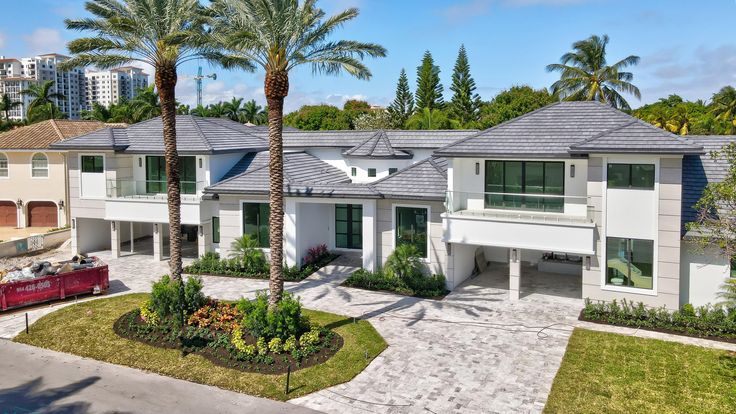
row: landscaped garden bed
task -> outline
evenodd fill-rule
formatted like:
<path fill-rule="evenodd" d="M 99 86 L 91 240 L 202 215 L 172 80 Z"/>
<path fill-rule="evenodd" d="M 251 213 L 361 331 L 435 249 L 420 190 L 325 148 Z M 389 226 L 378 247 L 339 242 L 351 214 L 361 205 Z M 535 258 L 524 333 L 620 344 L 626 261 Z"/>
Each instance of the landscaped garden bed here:
<path fill-rule="evenodd" d="M 200 294 L 196 277 L 185 283 L 185 317 L 178 316 L 177 283 L 163 279 L 155 285 L 152 294 L 133 294 L 102 299 L 72 305 L 45 316 L 32 325 L 28 334 L 22 332 L 15 341 L 154 372 L 182 379 L 280 400 L 293 398 L 350 380 L 367 366 L 387 345 L 369 322 L 328 313 L 302 309 L 298 301 L 287 294 L 275 310 L 269 310 L 265 293 L 252 301 L 242 300 L 236 303 L 216 302 Z M 286 371 L 290 368 L 291 393 L 284 394 Z"/>
<path fill-rule="evenodd" d="M 619 303 L 615 300 L 610 302 L 596 302 L 586 299 L 584 308 L 581 312 L 579 319 L 584 321 L 618 326 L 631 327 L 660 332 L 736 343 L 736 308 L 727 308 L 720 306 L 703 306 L 696 308 L 689 304 L 684 305 L 680 310 L 670 311 L 664 308 L 647 308 L 641 302 L 637 304 L 624 300 Z"/>
<path fill-rule="evenodd" d="M 736 411 L 736 353 L 665 341 L 580 329 L 575 329 L 569 341 L 567 349 L 553 384 L 544 412 L 572 414 L 581 413 L 723 413 Z"/>
<path fill-rule="evenodd" d="M 413 245 L 399 245 L 389 257 L 384 268 L 373 272 L 362 269 L 357 270 L 346 279 L 341 285 L 345 286 L 377 291 L 381 291 L 416 297 L 442 299 L 447 293 L 445 277 L 441 275 L 424 275 L 424 265 L 419 257 L 419 253 Z"/>
<path fill-rule="evenodd" d="M 214 252 L 208 252 L 184 268 L 185 273 L 195 275 L 222 276 L 244 278 L 269 279 L 269 265 L 264 253 L 253 240 L 245 236 L 235 241 L 232 246 L 233 253 L 229 259 L 221 258 L 219 254 Z M 284 280 L 289 281 L 301 281 L 340 256 L 329 251 L 325 245 L 320 245 L 309 249 L 307 255 L 302 260 L 302 266 L 284 266 L 283 270 Z"/>

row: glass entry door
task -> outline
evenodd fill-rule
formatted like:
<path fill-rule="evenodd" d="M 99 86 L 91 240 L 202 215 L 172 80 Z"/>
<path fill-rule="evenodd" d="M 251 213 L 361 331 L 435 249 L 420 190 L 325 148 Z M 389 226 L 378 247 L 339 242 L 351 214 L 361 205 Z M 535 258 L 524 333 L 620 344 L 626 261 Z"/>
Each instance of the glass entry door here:
<path fill-rule="evenodd" d="M 362 205 L 356 204 L 335 204 L 335 244 L 337 248 L 356 249 L 362 249 Z"/>

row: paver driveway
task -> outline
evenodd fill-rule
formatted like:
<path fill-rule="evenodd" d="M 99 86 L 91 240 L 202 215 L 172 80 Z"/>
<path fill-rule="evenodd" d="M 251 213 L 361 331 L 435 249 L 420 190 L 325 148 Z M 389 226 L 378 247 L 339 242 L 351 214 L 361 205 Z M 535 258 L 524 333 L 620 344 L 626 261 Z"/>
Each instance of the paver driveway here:
<path fill-rule="evenodd" d="M 432 412 L 439 413 L 538 412 L 542 410 L 568 341 L 569 336 L 580 308 L 580 301 L 558 300 L 533 295 L 516 302 L 507 301 L 507 291 L 494 288 L 477 280 L 471 280 L 440 301 L 408 298 L 390 294 L 338 287 L 354 268 L 346 257 L 340 259 L 301 283 L 287 283 L 287 289 L 297 294 L 307 307 L 368 319 L 391 345 L 352 381 L 291 401 L 317 410 L 335 413 L 405 413 Z M 147 256 L 131 256 L 113 260 L 104 252 L 98 254 L 110 264 L 113 293 L 149 291 L 151 282 L 166 272 L 166 263 L 154 263 Z M 205 293 L 223 299 L 253 297 L 256 291 L 268 288 L 266 281 L 227 278 L 205 277 Z M 23 328 L 21 313 L 0 318 L 2 336 L 11 337 Z M 45 307 L 31 312 L 32 321 L 49 310 Z"/>

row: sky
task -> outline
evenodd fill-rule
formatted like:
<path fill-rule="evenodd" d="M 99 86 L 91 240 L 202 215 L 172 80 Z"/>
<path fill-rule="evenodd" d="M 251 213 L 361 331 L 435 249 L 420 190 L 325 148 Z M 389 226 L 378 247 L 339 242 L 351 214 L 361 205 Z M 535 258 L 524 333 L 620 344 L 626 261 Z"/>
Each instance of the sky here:
<path fill-rule="evenodd" d="M 642 99 L 627 97 L 631 106 L 636 107 L 676 93 L 690 100 L 707 99 L 722 86 L 736 83 L 736 0 L 321 0 L 317 3 L 329 14 L 351 7 L 360 8 L 360 15 L 337 31 L 335 38 L 381 43 L 388 51 L 387 57 L 365 60 L 373 75 L 370 81 L 352 79 L 348 75 L 334 76 L 313 75 L 309 67 L 298 68 L 290 76 L 291 89 L 285 103 L 287 112 L 308 104 L 325 103 L 340 106 L 348 99 L 363 99 L 374 105 L 387 106 L 393 98 L 400 69 L 405 68 L 413 90 L 416 82 L 416 69 L 425 50 L 429 50 L 440 68 L 447 101 L 450 97 L 450 77 L 459 46 L 465 44 L 479 95 L 485 100 L 514 85 L 529 85 L 536 88 L 549 87 L 559 75 L 545 72 L 545 65 L 559 61 L 560 56 L 570 50 L 572 43 L 595 34 L 609 34 L 608 59 L 611 63 L 632 54 L 642 57 L 640 64 L 632 69 L 635 84 L 641 89 Z M 21 57 L 50 52 L 67 53 L 66 42 L 82 35 L 65 29 L 64 19 L 87 16 L 83 0 L 22 0 L 5 6 L 0 17 L 0 56 Z M 205 74 L 217 73 L 217 80 L 204 80 L 204 104 L 239 97 L 254 99 L 263 106 L 263 72 L 246 73 L 210 67 L 201 61 Z M 195 83 L 191 76 L 197 73 L 198 62 L 181 67 L 177 96 L 180 102 L 194 106 L 196 100 Z"/>

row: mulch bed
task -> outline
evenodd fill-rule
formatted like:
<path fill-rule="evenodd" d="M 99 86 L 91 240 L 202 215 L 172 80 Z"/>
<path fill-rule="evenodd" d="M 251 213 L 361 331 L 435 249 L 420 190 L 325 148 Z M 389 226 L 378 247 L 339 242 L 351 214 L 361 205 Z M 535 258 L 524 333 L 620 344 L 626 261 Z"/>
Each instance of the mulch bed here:
<path fill-rule="evenodd" d="M 245 372 L 268 374 L 276 375 L 286 373 L 289 367 L 294 371 L 326 362 L 342 348 L 344 340 L 338 333 L 332 331 L 332 337 L 328 346 L 321 347 L 319 351 L 297 362 L 289 353 L 275 354 L 269 353 L 273 358 L 274 362 L 270 365 L 262 362 L 243 361 L 236 358 L 223 348 L 210 347 L 203 341 L 199 343 L 186 343 L 185 347 L 193 351 L 182 349 L 182 343 L 169 341 L 159 330 L 145 338 L 138 336 L 127 327 L 132 323 L 142 326 L 146 324 L 140 317 L 136 309 L 123 315 L 117 319 L 113 326 L 113 330 L 118 336 L 160 348 L 182 350 L 183 356 L 192 353 L 202 356 L 214 364 L 227 368 L 236 369 Z M 250 336 L 243 336 L 246 344 L 255 344 L 256 340 Z"/>
<path fill-rule="evenodd" d="M 672 330 L 661 328 L 645 327 L 641 327 L 619 324 L 613 323 L 606 321 L 590 319 L 583 316 L 582 310 L 579 315 L 578 320 L 597 324 L 627 328 L 663 333 L 686 337 L 696 338 L 728 343 L 736 344 L 736 338 L 726 338 L 713 336 L 699 335 L 698 334 Z"/>

